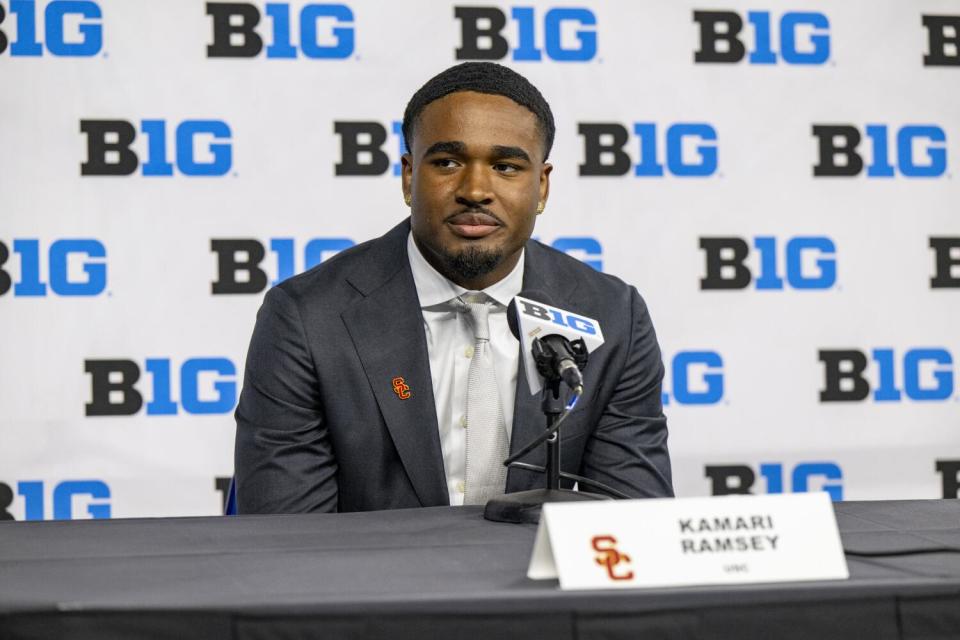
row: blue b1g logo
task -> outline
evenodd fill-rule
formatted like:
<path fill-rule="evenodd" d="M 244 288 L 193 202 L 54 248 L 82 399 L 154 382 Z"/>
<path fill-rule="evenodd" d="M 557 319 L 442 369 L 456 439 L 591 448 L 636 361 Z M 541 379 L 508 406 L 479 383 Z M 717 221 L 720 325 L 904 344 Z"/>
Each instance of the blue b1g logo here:
<path fill-rule="evenodd" d="M 104 292 L 107 282 L 106 249 L 100 241 L 92 239 L 62 239 L 52 242 L 48 248 L 42 246 L 39 239 L 22 238 L 12 240 L 13 255 L 19 258 L 19 276 L 11 276 L 11 253 L 7 244 L 0 240 L 0 297 L 12 289 L 14 297 L 47 297 L 48 292 L 61 296 L 96 296 Z M 44 282 L 41 274 L 46 270 L 48 282 Z"/>
<path fill-rule="evenodd" d="M 620 123 L 579 123 L 578 132 L 584 139 L 584 162 L 579 167 L 579 176 L 623 176 L 631 173 L 637 177 L 661 177 L 668 174 L 678 177 L 707 177 L 716 174 L 718 166 L 717 130 L 709 123 L 674 123 L 663 127 L 650 122 L 636 122 L 630 130 Z M 635 165 L 625 148 L 630 140 L 631 133 L 637 137 L 637 161 Z"/>
<path fill-rule="evenodd" d="M 902 355 L 892 348 L 874 348 L 869 354 L 858 349 L 822 349 L 817 353 L 824 366 L 823 388 L 820 393 L 820 402 L 857 402 L 866 400 L 871 397 L 877 403 L 896 403 L 906 399 L 924 402 L 949 401 L 954 394 L 956 377 L 954 360 L 949 350 L 942 347 L 923 347 L 903 350 Z"/>
<path fill-rule="evenodd" d="M 786 485 L 785 463 L 763 463 L 759 465 L 759 475 L 764 479 L 765 487 L 758 486 L 757 475 L 752 467 L 745 464 L 723 465 L 706 465 L 705 476 L 711 481 L 711 495 L 752 494 L 757 490 L 769 494 L 780 494 L 788 491 L 796 493 L 821 490 L 827 492 L 833 501 L 843 501 L 843 471 L 838 463 L 831 461 L 802 462 L 795 465 L 789 473 L 790 484 Z"/>
<path fill-rule="evenodd" d="M 144 369 L 151 380 L 151 397 L 146 406 L 146 415 L 151 416 L 177 415 L 180 411 L 194 415 L 220 415 L 232 412 L 237 401 L 237 368 L 230 359 L 221 357 L 187 358 L 179 368 L 179 403 L 174 395 L 174 366 L 170 358 L 146 358 Z M 86 406 L 85 416 L 129 416 L 137 414 L 144 407 L 144 393 L 135 387 L 142 374 L 140 364 L 132 360 L 91 360 L 85 360 L 85 372 L 91 376 L 91 400 Z"/>
<path fill-rule="evenodd" d="M 310 3 L 303 6 L 297 15 L 292 12 L 289 2 L 267 2 L 263 10 L 271 24 L 270 43 L 266 48 L 266 58 L 296 59 L 299 54 L 312 59 L 343 59 L 353 55 L 355 44 L 354 14 L 348 6 L 341 4 L 322 4 Z M 213 41 L 207 48 L 207 57 L 250 58 L 259 55 L 264 48 L 264 38 L 256 29 L 262 18 L 261 10 L 254 4 L 241 2 L 206 2 L 206 12 L 212 19 Z M 299 43 L 294 38 L 294 25 L 299 33 Z"/>
<path fill-rule="evenodd" d="M 548 9 L 543 15 L 541 24 L 535 7 L 512 7 L 509 15 L 516 26 L 516 39 L 513 47 L 503 34 L 507 23 L 507 15 L 497 7 L 456 6 L 453 13 L 461 26 L 461 45 L 455 52 L 456 60 L 504 60 L 512 50 L 511 60 L 516 61 L 541 61 L 543 57 L 560 62 L 585 62 L 595 59 L 597 52 L 596 15 L 588 8 L 560 7 Z M 565 32 L 570 34 L 570 38 L 564 38 Z M 538 46 L 538 41 L 543 43 L 542 48 Z"/>
<path fill-rule="evenodd" d="M 830 238 L 819 236 L 798 236 L 778 242 L 778 238 L 770 236 L 753 237 L 752 245 L 758 255 L 754 274 L 746 263 L 751 251 L 747 239 L 735 237 L 701 237 L 698 242 L 705 255 L 705 275 L 700 281 L 700 289 L 705 290 L 742 290 L 748 288 L 752 281 L 757 290 L 782 290 L 786 287 L 801 290 L 824 290 L 834 286 L 837 279 L 836 245 Z"/>
<path fill-rule="evenodd" d="M 693 20 L 700 28 L 700 48 L 694 55 L 695 63 L 738 63 L 746 56 L 750 65 L 773 65 L 782 60 L 785 64 L 800 65 L 824 65 L 830 58 L 830 45 L 829 20 L 824 14 L 817 12 L 786 12 L 776 21 L 769 11 L 751 11 L 747 13 L 747 20 L 753 31 L 752 48 L 740 37 L 744 27 L 744 19 L 733 11 L 693 11 Z M 773 41 L 775 36 L 780 45 L 780 55 L 774 50 Z"/>
<path fill-rule="evenodd" d="M 812 133 L 817 140 L 818 156 L 813 171 L 814 177 L 852 177 L 860 175 L 866 167 L 866 178 L 890 179 L 898 175 L 908 178 L 940 178 L 947 172 L 947 138 L 945 130 L 937 124 L 910 124 L 899 127 L 891 127 L 885 124 L 866 124 L 862 135 L 859 126 L 848 124 L 813 124 Z M 869 151 L 859 150 L 864 137 L 869 138 Z"/>
<path fill-rule="evenodd" d="M 37 21 L 37 8 L 34 0 L 12 0 L 9 5 L 10 17 L 6 15 L 4 7 L 0 4 L 0 28 L 16 24 L 16 39 L 9 43 L 6 33 L 0 30 L 0 54 L 9 48 L 11 57 L 38 57 L 43 55 L 45 43 L 47 52 L 54 56 L 65 57 L 88 57 L 96 55 L 101 51 L 103 42 L 101 9 L 96 2 L 85 0 L 55 0 L 47 3 L 43 13 L 43 42 L 41 42 Z M 75 16 L 79 16 L 78 33 L 67 33 L 65 25 L 73 23 Z"/>
<path fill-rule="evenodd" d="M 714 351 L 682 351 L 675 354 L 666 373 L 662 401 L 665 406 L 672 402 L 681 405 L 712 405 L 721 402 L 724 396 L 724 364 L 722 356 Z M 672 394 L 666 390 L 668 380 L 672 388 Z"/>
<path fill-rule="evenodd" d="M 187 176 L 224 176 L 232 168 L 232 132 L 228 124 L 221 120 L 186 120 L 176 125 L 173 137 L 173 163 L 168 152 L 167 120 L 142 120 L 140 128 L 146 139 L 146 158 L 143 162 L 131 147 L 137 136 L 137 130 L 131 122 L 124 120 L 91 120 L 80 120 L 80 131 L 87 137 L 87 159 L 81 166 L 81 176 L 126 176 L 134 174 L 140 165 L 144 176 L 174 176 L 174 165 L 180 174 Z M 206 148 L 197 153 L 197 149 L 204 144 Z"/>
<path fill-rule="evenodd" d="M 47 510 L 47 495 L 46 488 L 50 484 L 43 481 L 21 481 L 16 484 L 17 495 L 23 502 L 23 520 L 43 520 L 51 516 L 55 520 L 68 520 L 76 517 L 98 519 L 111 518 L 111 492 L 107 483 L 101 480 L 65 480 L 55 485 L 50 492 L 50 502 L 52 502 L 52 511 Z M 15 520 L 12 511 L 16 503 L 16 499 L 10 486 L 0 481 L 0 520 Z M 79 507 L 81 502 L 85 503 L 81 512 L 75 511 L 75 505 Z"/>

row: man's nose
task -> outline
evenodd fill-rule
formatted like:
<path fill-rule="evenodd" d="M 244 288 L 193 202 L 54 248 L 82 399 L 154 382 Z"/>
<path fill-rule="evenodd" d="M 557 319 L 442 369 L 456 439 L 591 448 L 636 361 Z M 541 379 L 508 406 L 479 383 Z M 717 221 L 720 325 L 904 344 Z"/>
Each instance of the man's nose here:
<path fill-rule="evenodd" d="M 463 200 L 471 204 L 488 205 L 493 202 L 492 187 L 488 168 L 479 163 L 470 163 L 462 173 L 462 178 L 456 195 L 458 203 Z"/>

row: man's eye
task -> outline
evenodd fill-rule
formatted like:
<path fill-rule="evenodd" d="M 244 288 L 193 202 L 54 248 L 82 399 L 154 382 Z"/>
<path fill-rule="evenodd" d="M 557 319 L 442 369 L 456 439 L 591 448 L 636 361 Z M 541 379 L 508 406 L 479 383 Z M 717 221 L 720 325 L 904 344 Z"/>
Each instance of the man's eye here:
<path fill-rule="evenodd" d="M 517 166 L 512 164 L 504 163 L 498 163 L 492 166 L 495 170 L 501 173 L 516 173 L 521 169 Z"/>
<path fill-rule="evenodd" d="M 431 161 L 432 165 L 442 168 L 452 168 L 457 166 L 456 161 L 450 158 L 439 158 Z"/>

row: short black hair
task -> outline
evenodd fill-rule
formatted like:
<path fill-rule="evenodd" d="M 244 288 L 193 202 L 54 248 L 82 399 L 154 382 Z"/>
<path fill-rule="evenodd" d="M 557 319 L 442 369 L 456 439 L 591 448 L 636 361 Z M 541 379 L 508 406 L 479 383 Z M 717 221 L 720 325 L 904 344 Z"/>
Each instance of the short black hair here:
<path fill-rule="evenodd" d="M 453 92 L 468 91 L 505 96 L 535 114 L 544 144 L 544 161 L 549 155 L 555 135 L 555 125 L 553 115 L 549 105 L 537 88 L 524 77 L 507 67 L 489 62 L 466 62 L 447 69 L 427 81 L 411 98 L 405 109 L 402 128 L 405 144 L 410 150 L 415 126 L 424 108 L 431 103 Z"/>

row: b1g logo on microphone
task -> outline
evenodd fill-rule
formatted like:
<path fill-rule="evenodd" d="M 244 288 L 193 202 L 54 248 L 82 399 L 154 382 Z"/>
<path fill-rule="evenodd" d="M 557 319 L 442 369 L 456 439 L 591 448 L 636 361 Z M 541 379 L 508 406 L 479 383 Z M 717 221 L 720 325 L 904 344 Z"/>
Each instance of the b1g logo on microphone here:
<path fill-rule="evenodd" d="M 0 520 L 14 520 L 19 519 L 33 521 L 49 519 L 58 520 L 68 520 L 76 518 L 107 519 L 111 517 L 111 492 L 107 483 L 101 480 L 65 480 L 56 484 L 33 480 L 16 482 L 16 497 L 11 486 L 0 481 Z"/>
<path fill-rule="evenodd" d="M 182 410 L 185 414 L 200 415 L 218 415 L 230 413 L 235 407 L 237 395 L 236 367 L 230 359 L 221 357 L 204 357 L 186 359 L 179 368 L 179 404 L 173 395 L 173 377 L 174 365 L 170 358 L 146 358 L 143 368 L 150 379 L 149 389 L 151 398 L 146 404 L 146 415 L 151 416 L 177 415 Z M 91 401 L 86 405 L 85 415 L 89 417 L 102 416 L 130 416 L 139 413 L 144 404 L 144 393 L 135 387 L 143 374 L 140 365 L 131 359 L 97 360 L 90 359 L 84 361 L 84 369 L 91 379 Z"/>
<path fill-rule="evenodd" d="M 795 493 L 823 490 L 827 492 L 833 501 L 843 501 L 843 471 L 838 463 L 830 461 L 820 462 L 802 462 L 794 465 L 792 471 L 783 463 L 763 463 L 759 465 L 759 475 L 763 480 L 764 486 L 760 486 L 755 469 L 747 464 L 724 465 L 705 465 L 705 477 L 711 482 L 711 496 L 758 493 L 781 494 L 788 491 Z M 785 474 L 788 470 L 790 474 L 790 486 L 785 485 Z"/>
<path fill-rule="evenodd" d="M 348 238 L 313 238 L 304 245 L 302 262 L 298 262 L 296 240 L 292 238 L 271 238 L 267 244 L 276 261 L 271 258 L 271 272 L 277 274 L 272 280 L 262 266 L 266 256 L 266 245 L 255 239 L 211 239 L 211 251 L 217 255 L 217 278 L 212 284 L 212 294 L 253 294 L 263 292 L 269 285 L 274 286 L 299 272 L 308 270 L 341 251 L 355 245 L 354 241 Z"/>
<path fill-rule="evenodd" d="M 679 177 L 708 177 L 717 173 L 718 165 L 717 131 L 712 125 L 705 123 L 676 123 L 661 127 L 651 122 L 637 122 L 629 129 L 620 123 L 578 123 L 578 133 L 584 138 L 584 161 L 579 167 L 579 176 L 622 176 L 630 174 L 636 177 L 662 177 L 667 174 Z M 636 136 L 637 149 L 636 164 L 625 149 L 632 134 Z"/>
<path fill-rule="evenodd" d="M 923 55 L 923 66 L 960 66 L 960 16 L 934 15 L 922 15 L 922 24 L 927 32 L 928 51 Z"/>
<path fill-rule="evenodd" d="M 93 239 L 61 239 L 50 243 L 48 247 L 42 246 L 40 239 L 30 238 L 13 239 L 12 245 L 13 253 L 19 260 L 19 274 L 7 244 L 0 240 L 0 297 L 11 291 L 14 297 L 43 297 L 49 294 L 61 296 L 97 296 L 105 291 L 107 283 L 106 249 L 100 241 Z M 41 273 L 47 273 L 46 283 Z"/>
<path fill-rule="evenodd" d="M 778 250 L 778 238 L 769 236 L 758 236 L 751 240 L 757 256 L 751 269 L 747 264 L 750 253 L 750 245 L 747 239 L 735 237 L 700 237 L 699 245 L 705 256 L 705 275 L 700 281 L 700 290 L 745 290 L 753 283 L 755 289 L 763 291 L 782 290 L 786 287 L 801 290 L 820 290 L 829 289 L 835 285 L 837 277 L 836 246 L 830 238 L 820 236 L 794 237 L 779 243 L 785 247 Z"/>
<path fill-rule="evenodd" d="M 300 54 L 310 59 L 345 59 L 353 54 L 355 46 L 354 14 L 348 6 L 341 4 L 324 4 L 310 3 L 303 5 L 297 16 L 288 2 L 270 2 L 265 4 L 264 11 L 270 23 L 270 42 L 266 47 L 266 58 L 296 59 Z M 262 19 L 261 11 L 256 4 L 237 2 L 207 2 L 205 11 L 212 20 L 212 43 L 207 46 L 207 56 L 211 58 L 254 58 L 264 50 L 264 36 L 256 30 Z"/>
<path fill-rule="evenodd" d="M 829 61 L 831 47 L 828 18 L 820 12 L 786 12 L 776 21 L 769 11 L 749 11 L 746 16 L 752 31 L 752 47 L 748 49 L 747 36 L 740 37 L 744 29 L 744 20 L 739 14 L 731 11 L 693 11 L 693 21 L 699 26 L 700 38 L 700 48 L 694 54 L 694 63 L 739 63 L 746 57 L 750 65 L 772 65 L 781 62 L 792 65 L 823 65 Z M 774 48 L 774 39 L 779 39 L 779 57 Z"/>
<path fill-rule="evenodd" d="M 819 395 L 820 402 L 859 402 L 871 398 L 876 402 L 901 402 L 904 398 L 915 401 L 946 401 L 951 399 L 955 390 L 954 361 L 950 352 L 944 348 L 909 348 L 901 354 L 891 348 L 875 348 L 868 354 L 857 349 L 823 349 L 818 352 L 819 360 L 824 364 L 824 385 Z"/>
<path fill-rule="evenodd" d="M 960 459 L 952 460 L 944 459 L 935 461 L 935 469 L 941 474 L 942 482 L 942 498 L 947 499 L 960 498 Z"/>
<path fill-rule="evenodd" d="M 935 272 L 930 281 L 931 288 L 960 288 L 960 237 L 930 237 L 929 244 L 935 255 Z"/>
<path fill-rule="evenodd" d="M 101 8 L 96 2 L 80 0 L 55 0 L 46 4 L 43 14 L 43 42 L 40 41 L 36 3 L 32 0 L 12 0 L 9 4 L 9 17 L 4 7 L 0 5 L 0 46 L 0 55 L 9 48 L 10 57 L 38 57 L 43 55 L 44 50 L 53 56 L 62 57 L 91 57 L 101 52 L 103 41 Z M 15 25 L 16 39 L 8 41 L 8 28 Z"/>
<path fill-rule="evenodd" d="M 455 52 L 456 60 L 504 60 L 509 54 L 512 61 L 540 61 L 544 58 L 559 62 L 587 62 L 596 58 L 598 43 L 596 14 L 586 8 L 562 7 L 548 9 L 539 19 L 536 7 L 511 7 L 510 18 L 515 25 L 516 30 L 512 45 L 503 34 L 507 24 L 507 15 L 498 7 L 458 6 L 454 8 L 454 17 L 461 22 L 461 45 Z"/>
<path fill-rule="evenodd" d="M 680 405 L 712 405 L 720 403 L 724 396 L 724 364 L 722 356 L 714 351 L 705 350 L 703 351 L 682 351 L 675 354 L 666 367 L 662 397 L 662 404 L 667 405 L 674 403 Z M 667 389 L 668 381 L 673 393 Z"/>
<path fill-rule="evenodd" d="M 176 125 L 174 135 L 168 138 L 167 120 L 141 120 L 140 130 L 145 136 L 144 150 L 147 158 L 143 161 L 132 148 L 137 136 L 135 125 L 127 120 L 88 120 L 80 120 L 80 132 L 86 135 L 87 149 L 87 160 L 81 164 L 81 176 L 128 176 L 134 174 L 140 166 L 142 175 L 165 177 L 174 176 L 174 169 L 184 176 L 224 176 L 232 168 L 232 133 L 228 124 L 221 120 L 186 120 Z M 168 149 L 168 141 L 173 149 L 172 162 Z"/>
<path fill-rule="evenodd" d="M 868 178 L 892 178 L 899 175 L 910 178 L 936 178 L 944 175 L 947 169 L 946 136 L 944 129 L 934 124 L 903 125 L 898 129 L 881 124 L 868 124 L 863 131 L 869 141 L 870 151 L 860 151 L 859 147 L 864 137 L 857 126 L 849 124 L 813 124 L 812 133 L 818 142 L 817 163 L 813 168 L 813 176 L 818 177 L 852 177 L 862 174 L 866 163 L 866 174 Z"/>

